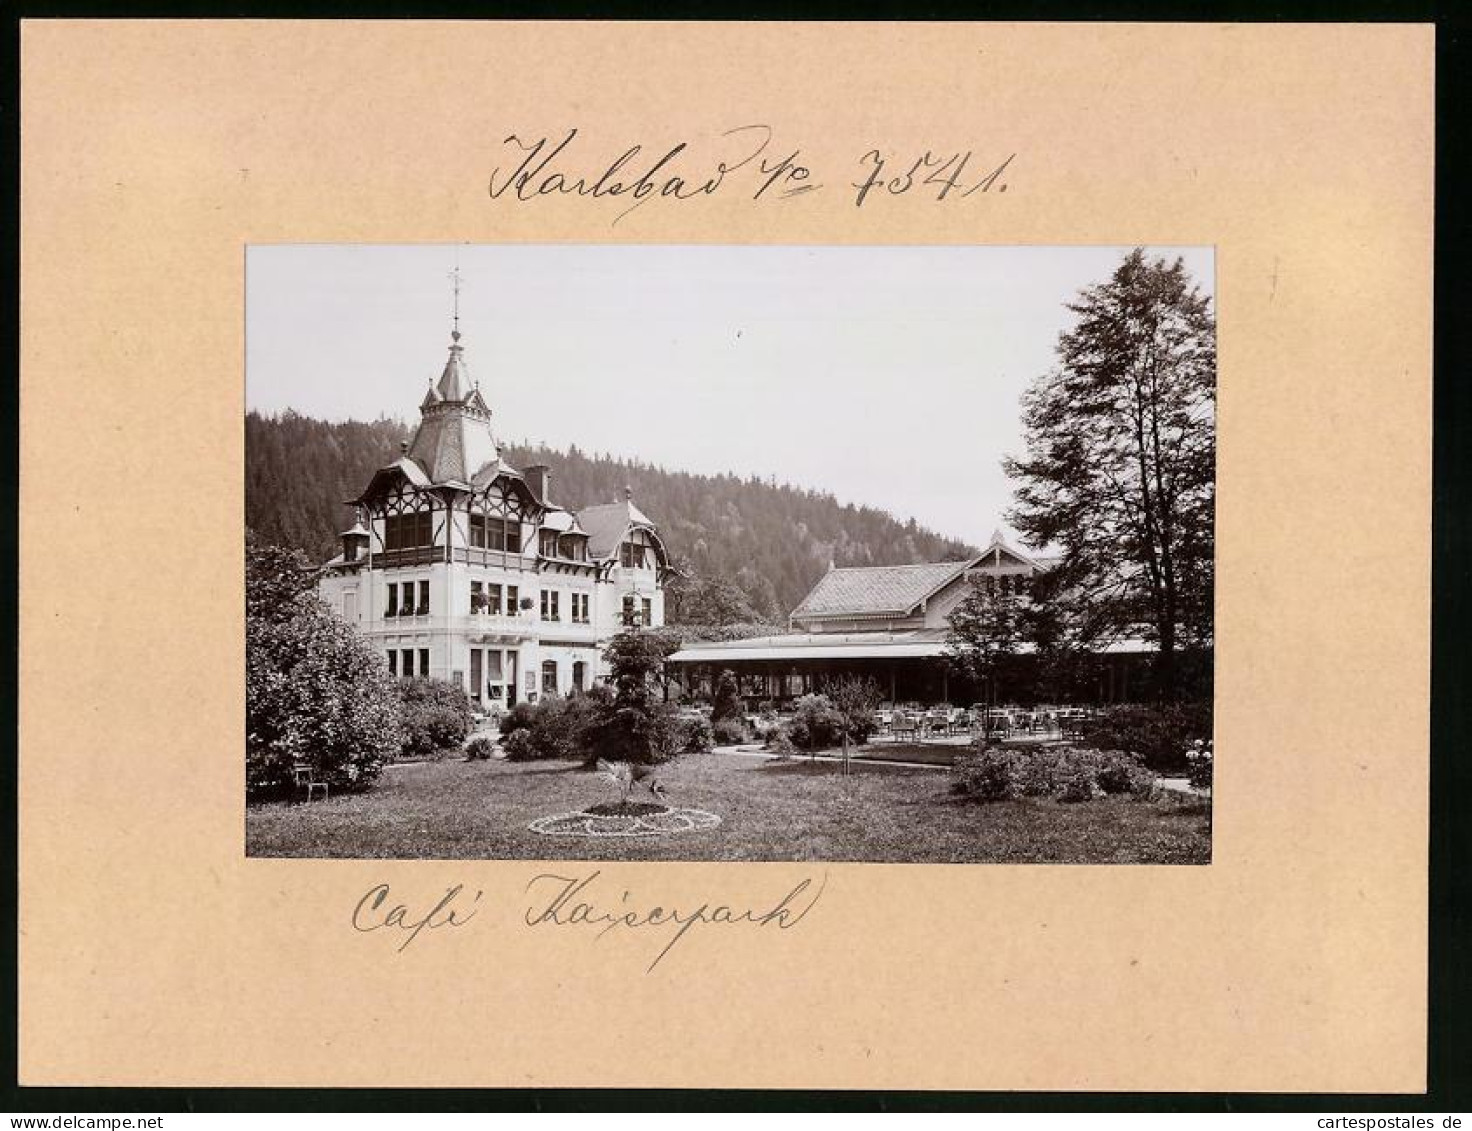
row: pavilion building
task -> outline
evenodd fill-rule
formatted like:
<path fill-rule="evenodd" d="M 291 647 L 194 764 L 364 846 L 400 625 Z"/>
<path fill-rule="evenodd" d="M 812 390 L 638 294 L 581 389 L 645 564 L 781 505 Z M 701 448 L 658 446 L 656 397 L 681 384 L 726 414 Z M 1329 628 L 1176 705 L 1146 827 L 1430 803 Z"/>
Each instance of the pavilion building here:
<path fill-rule="evenodd" d="M 959 561 L 890 566 L 830 568 L 789 616 L 790 633 L 726 642 L 689 644 L 671 656 L 683 687 L 692 695 L 708 697 L 721 670 L 735 673 L 742 696 L 750 704 L 765 701 L 779 703 L 822 690 L 830 680 L 849 674 L 870 678 L 891 703 L 950 703 L 968 705 L 982 699 L 982 690 L 950 670 L 946 659 L 950 615 L 977 582 L 1004 593 L 1023 593 L 1033 578 L 1054 565 L 1053 559 L 1027 552 L 1006 540 L 999 529 L 980 556 Z M 1120 639 L 1099 648 L 1106 655 L 1096 696 L 1100 702 L 1128 699 L 1131 675 L 1152 651 L 1142 639 Z"/>
<path fill-rule="evenodd" d="M 661 626 L 670 560 L 654 523 L 635 506 L 628 490 L 623 501 L 571 510 L 553 501 L 550 469 L 540 465 L 518 470 L 506 464 L 491 428 L 492 412 L 467 370 L 457 319 L 446 365 L 420 404 L 420 423 L 398 459 L 377 471 L 359 496 L 350 500 L 358 519 L 342 536 L 342 552 L 326 564 L 318 592 L 326 603 L 383 651 L 391 671 L 401 677 L 434 677 L 455 682 L 484 707 L 576 693 L 604 676 L 602 651 L 609 638 L 629 624 Z"/>

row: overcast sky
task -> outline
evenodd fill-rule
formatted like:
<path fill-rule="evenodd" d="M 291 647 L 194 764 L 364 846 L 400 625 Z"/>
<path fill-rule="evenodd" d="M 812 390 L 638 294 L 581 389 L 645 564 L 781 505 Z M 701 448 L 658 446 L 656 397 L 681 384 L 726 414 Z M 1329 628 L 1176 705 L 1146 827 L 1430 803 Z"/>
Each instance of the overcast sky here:
<path fill-rule="evenodd" d="M 496 437 L 640 458 L 672 469 L 760 476 L 831 492 L 844 502 L 874 505 L 950 536 L 985 545 L 1012 499 L 1000 458 L 1021 451 L 1018 398 L 1029 384 L 1053 365 L 1056 336 L 1071 323 L 1063 304 L 1083 286 L 1106 279 L 1128 249 L 1027 247 L 407 246 L 294 245 L 251 247 L 247 256 L 247 406 L 268 413 L 288 408 L 328 420 L 396 417 L 417 423 L 419 399 L 443 366 L 452 322 L 450 272 L 459 257 L 461 327 L 467 367 L 493 410 Z M 1211 248 L 1151 248 L 1153 255 L 1182 256 L 1204 292 L 1212 294 L 1213 253 Z"/>

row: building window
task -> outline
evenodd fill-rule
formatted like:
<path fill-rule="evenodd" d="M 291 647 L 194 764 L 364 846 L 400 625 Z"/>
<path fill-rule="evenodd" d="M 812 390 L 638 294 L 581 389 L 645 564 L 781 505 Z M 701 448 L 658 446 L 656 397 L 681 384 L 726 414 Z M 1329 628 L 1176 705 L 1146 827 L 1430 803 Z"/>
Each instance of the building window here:
<path fill-rule="evenodd" d="M 470 652 L 469 675 L 469 683 L 472 697 L 478 701 L 482 698 L 483 691 L 482 680 L 482 651 L 478 648 L 471 648 Z"/>
<path fill-rule="evenodd" d="M 414 650 L 406 648 L 401 650 L 402 663 L 401 664 L 401 675 L 406 678 L 412 678 L 414 675 Z"/>
<path fill-rule="evenodd" d="M 432 516 L 428 510 L 403 514 L 386 516 L 384 520 L 384 546 L 387 551 L 429 546 L 433 544 Z"/>
<path fill-rule="evenodd" d="M 642 619 L 641 623 L 646 627 L 652 626 L 652 602 L 650 598 L 643 598 L 641 611 L 642 613 Z"/>
<path fill-rule="evenodd" d="M 428 615 L 430 611 L 429 580 L 425 579 L 418 582 L 418 607 L 417 611 L 419 615 Z"/>
<path fill-rule="evenodd" d="M 556 531 L 542 529 L 539 533 L 539 552 L 541 556 L 551 558 L 558 558 L 558 539 Z"/>
<path fill-rule="evenodd" d="M 571 593 L 571 620 L 575 623 L 586 624 L 590 622 L 590 595 L 585 593 Z"/>
<path fill-rule="evenodd" d="M 470 586 L 470 607 L 472 613 L 485 612 L 487 603 L 483 583 L 479 581 L 471 581 Z"/>
<path fill-rule="evenodd" d="M 426 647 L 419 650 L 419 677 L 428 678 L 430 673 L 429 651 Z"/>
<path fill-rule="evenodd" d="M 541 684 L 543 695 L 555 695 L 557 691 L 558 666 L 555 660 L 547 660 L 542 663 L 542 680 Z"/>
<path fill-rule="evenodd" d="M 391 675 L 397 675 L 397 650 L 389 649 L 387 653 L 388 664 Z"/>
<path fill-rule="evenodd" d="M 519 520 L 498 518 L 472 514 L 470 522 L 470 542 L 473 547 L 478 548 L 517 553 L 521 552 L 521 525 Z"/>
<path fill-rule="evenodd" d="M 575 661 L 572 666 L 572 689 L 577 692 L 581 692 L 585 690 L 585 680 L 586 666 L 583 661 Z"/>
<path fill-rule="evenodd" d="M 558 591 L 543 589 L 541 593 L 541 619 L 545 621 L 560 621 L 559 600 L 560 595 Z"/>
<path fill-rule="evenodd" d="M 632 594 L 623 596 L 623 624 L 627 626 L 633 626 L 636 622 L 636 607 L 635 598 Z"/>
<path fill-rule="evenodd" d="M 387 604 L 385 612 L 385 617 L 393 617 L 398 615 L 398 586 L 394 583 L 389 583 L 387 587 Z"/>
<path fill-rule="evenodd" d="M 486 678 L 489 683 L 499 684 L 504 680 L 502 659 L 503 655 L 500 650 L 487 650 L 486 655 Z"/>
<path fill-rule="evenodd" d="M 505 611 L 507 616 L 514 616 L 518 614 L 519 610 L 519 586 L 509 585 L 506 588 L 506 600 Z M 499 593 L 499 586 L 497 590 Z"/>

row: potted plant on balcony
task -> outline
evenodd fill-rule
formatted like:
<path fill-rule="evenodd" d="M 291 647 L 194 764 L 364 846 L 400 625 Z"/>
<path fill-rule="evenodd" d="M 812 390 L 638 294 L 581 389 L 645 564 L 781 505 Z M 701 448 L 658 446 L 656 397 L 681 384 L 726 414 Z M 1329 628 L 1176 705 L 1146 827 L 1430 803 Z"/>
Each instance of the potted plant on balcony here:
<path fill-rule="evenodd" d="M 534 606 L 535 602 L 530 596 L 520 598 L 519 606 L 520 610 L 525 611 L 531 610 Z"/>

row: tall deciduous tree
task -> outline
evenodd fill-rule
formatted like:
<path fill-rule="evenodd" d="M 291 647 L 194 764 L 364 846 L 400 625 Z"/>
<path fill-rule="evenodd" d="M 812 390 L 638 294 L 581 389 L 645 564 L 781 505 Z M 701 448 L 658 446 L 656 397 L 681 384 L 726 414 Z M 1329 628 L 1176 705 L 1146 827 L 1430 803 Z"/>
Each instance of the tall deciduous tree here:
<path fill-rule="evenodd" d="M 996 586 L 996 579 L 977 576 L 971 579 L 967 593 L 947 617 L 951 629 L 946 648 L 946 660 L 952 667 L 984 688 L 988 704 L 995 699 L 998 682 L 1011 683 L 1022 638 L 1022 618 L 1018 599 L 1013 593 L 1000 591 Z"/>
<path fill-rule="evenodd" d="M 1068 587 L 1078 635 L 1085 640 L 1143 630 L 1158 648 L 1158 693 L 1166 699 L 1177 697 L 1178 652 L 1185 646 L 1211 643 L 1212 624 L 1215 433 L 1215 327 L 1209 299 L 1202 295 L 1180 261 L 1151 260 L 1139 248 L 1129 254 L 1107 282 L 1087 288 L 1068 307 L 1078 321 L 1058 338 L 1058 367 L 1038 380 L 1023 398 L 1023 418 L 1027 455 L 1003 463 L 1018 483 L 1011 521 L 1032 544 L 1058 547 L 1063 552 L 1058 574 Z"/>

